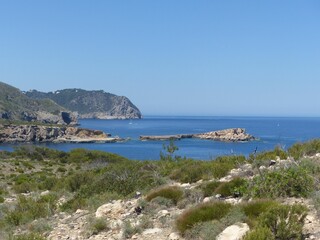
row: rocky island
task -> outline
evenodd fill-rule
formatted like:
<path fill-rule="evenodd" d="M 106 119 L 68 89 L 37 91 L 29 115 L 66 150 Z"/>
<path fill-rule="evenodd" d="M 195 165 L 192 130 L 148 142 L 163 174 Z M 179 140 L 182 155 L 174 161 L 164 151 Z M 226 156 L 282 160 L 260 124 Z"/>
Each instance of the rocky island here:
<path fill-rule="evenodd" d="M 241 128 L 230 128 L 232 129 L 227 129 L 223 130 L 213 131 L 205 133 L 195 134 L 182 134 L 172 135 L 150 136 L 140 136 L 140 140 L 144 140 L 142 141 L 149 140 L 179 140 L 185 138 L 195 138 L 211 140 L 229 142 L 249 141 L 255 139 L 255 137 L 251 135 L 246 133 L 245 129 Z"/>

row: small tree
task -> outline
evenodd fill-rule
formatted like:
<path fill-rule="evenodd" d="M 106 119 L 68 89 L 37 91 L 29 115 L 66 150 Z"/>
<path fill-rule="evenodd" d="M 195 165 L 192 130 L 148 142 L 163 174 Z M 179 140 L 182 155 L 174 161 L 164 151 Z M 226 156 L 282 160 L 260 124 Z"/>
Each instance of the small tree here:
<path fill-rule="evenodd" d="M 161 151 L 160 154 L 160 160 L 165 161 L 176 161 L 180 159 L 181 159 L 181 157 L 173 154 L 180 149 L 175 145 L 174 140 L 171 139 L 169 143 L 169 145 L 163 144 L 163 150 L 166 152 Z"/>

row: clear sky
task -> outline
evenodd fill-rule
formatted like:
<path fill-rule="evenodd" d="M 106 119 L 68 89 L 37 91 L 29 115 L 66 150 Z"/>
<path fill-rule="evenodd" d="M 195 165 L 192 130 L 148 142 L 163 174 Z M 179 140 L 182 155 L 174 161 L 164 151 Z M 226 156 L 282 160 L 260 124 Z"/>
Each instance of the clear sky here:
<path fill-rule="evenodd" d="M 51 91 L 67 88 L 81 88 L 91 90 L 101 90 L 129 97 L 140 109 L 144 115 L 188 115 L 219 116 L 223 115 L 290 116 L 320 116 L 320 0 L 273 0 L 263 1 L 229 0 L 225 1 L 203 0 L 104 0 L 85 1 L 79 0 L 29 0 L 0 0 L 0 80 L 24 90 L 35 89 L 43 91 Z"/>

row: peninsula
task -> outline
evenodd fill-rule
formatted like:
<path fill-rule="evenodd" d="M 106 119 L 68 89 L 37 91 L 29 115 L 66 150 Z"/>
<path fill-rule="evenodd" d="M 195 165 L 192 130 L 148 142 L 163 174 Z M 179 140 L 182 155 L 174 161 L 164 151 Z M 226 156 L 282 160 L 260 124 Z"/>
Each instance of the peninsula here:
<path fill-rule="evenodd" d="M 107 143 L 114 142 L 123 141 L 123 139 L 116 137 L 111 137 L 111 134 L 105 133 L 99 130 L 93 130 L 81 128 L 70 126 L 58 126 L 26 124 L 22 125 L 4 124 L 0 126 L 0 143 L 17 143 L 21 142 L 26 143 L 43 143 L 47 142 L 62 143 Z"/>

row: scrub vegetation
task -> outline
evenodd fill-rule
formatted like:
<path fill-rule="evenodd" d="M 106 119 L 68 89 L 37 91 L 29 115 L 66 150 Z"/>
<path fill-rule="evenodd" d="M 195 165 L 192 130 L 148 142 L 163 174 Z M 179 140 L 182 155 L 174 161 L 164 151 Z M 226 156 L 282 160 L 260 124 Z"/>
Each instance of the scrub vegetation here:
<path fill-rule="evenodd" d="M 305 206 L 297 204 L 285 205 L 281 199 L 292 197 L 312 199 L 317 210 L 319 210 L 319 190 L 317 185 L 320 175 L 320 159 L 309 156 L 320 152 L 320 140 L 315 140 L 305 143 L 297 143 L 286 151 L 278 148 L 272 151 L 255 154 L 248 157 L 240 156 L 222 156 L 210 161 L 198 161 L 175 156 L 176 147 L 171 142 L 164 150 L 159 161 L 135 161 L 110 153 L 80 149 L 65 152 L 39 147 L 28 146 L 18 147 L 12 152 L 0 151 L 0 239 L 45 239 L 47 233 L 52 227 L 45 221 L 58 212 L 75 212 L 78 208 L 94 211 L 104 203 L 113 200 L 133 198 L 138 191 L 145 195 L 144 211 L 152 211 L 152 206 L 174 206 L 184 210 L 176 219 L 176 230 L 187 239 L 209 239 L 218 234 L 226 227 L 237 222 L 246 222 L 251 229 L 244 239 L 303 239 L 302 226 L 308 210 Z M 226 182 L 220 182 L 219 179 L 225 177 L 231 169 L 238 168 L 249 163 L 254 167 L 248 175 L 239 176 Z M 89 227 L 91 234 L 96 234 L 108 228 L 108 224 L 102 219 L 96 219 Z M 202 203 L 203 198 L 217 196 L 221 198 L 243 198 L 243 203 L 234 205 L 218 200 Z M 281 159 L 294 158 L 291 164 L 267 170 L 269 162 L 280 157 Z M 194 184 L 198 186 L 188 190 L 172 184 L 177 182 Z M 128 223 L 125 232 L 128 236 L 134 234 Z M 38 219 L 42 219 L 40 224 L 34 224 Z"/>

